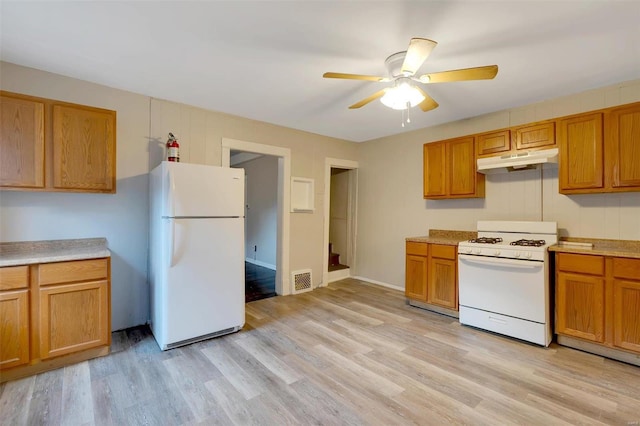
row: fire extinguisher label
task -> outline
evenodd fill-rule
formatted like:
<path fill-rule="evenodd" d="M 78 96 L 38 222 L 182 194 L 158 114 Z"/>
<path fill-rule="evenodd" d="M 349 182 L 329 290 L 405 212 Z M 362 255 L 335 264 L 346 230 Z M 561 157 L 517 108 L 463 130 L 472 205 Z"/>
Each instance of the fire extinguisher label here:
<path fill-rule="evenodd" d="M 168 150 L 168 161 L 179 161 L 179 148 L 175 147 L 169 147 Z"/>

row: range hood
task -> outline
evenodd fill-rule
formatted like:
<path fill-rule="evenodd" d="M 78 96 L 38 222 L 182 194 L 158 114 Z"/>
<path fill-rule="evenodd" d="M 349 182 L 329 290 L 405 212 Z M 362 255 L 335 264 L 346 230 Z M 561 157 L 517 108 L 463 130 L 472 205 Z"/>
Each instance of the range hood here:
<path fill-rule="evenodd" d="M 481 158 L 477 160 L 477 171 L 484 174 L 504 173 L 514 171 L 533 169 L 537 168 L 544 164 L 558 163 L 558 148 L 544 150 L 534 151 L 530 151 L 519 153 L 493 157 Z"/>

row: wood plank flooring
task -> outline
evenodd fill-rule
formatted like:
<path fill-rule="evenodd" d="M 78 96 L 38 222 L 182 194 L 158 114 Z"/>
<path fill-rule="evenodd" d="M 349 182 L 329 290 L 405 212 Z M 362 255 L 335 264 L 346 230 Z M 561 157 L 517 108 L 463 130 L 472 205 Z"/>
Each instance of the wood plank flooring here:
<path fill-rule="evenodd" d="M 271 269 L 256 265 L 245 261 L 245 302 L 250 302 L 276 296 L 275 285 L 275 281 L 276 271 Z"/>
<path fill-rule="evenodd" d="M 637 367 L 553 344 L 547 349 L 460 325 L 455 319 L 407 306 L 403 293 L 350 279 L 299 295 L 259 300 L 246 305 L 247 323 L 241 332 L 161 353 L 146 326 L 114 333 L 111 355 L 0 385 L 0 425 L 82 424 L 111 425 L 286 425 L 309 424 L 336 425 L 431 425 L 454 424 L 495 425 L 517 424 L 536 425 L 587 424 L 640 425 L 640 371 Z"/>

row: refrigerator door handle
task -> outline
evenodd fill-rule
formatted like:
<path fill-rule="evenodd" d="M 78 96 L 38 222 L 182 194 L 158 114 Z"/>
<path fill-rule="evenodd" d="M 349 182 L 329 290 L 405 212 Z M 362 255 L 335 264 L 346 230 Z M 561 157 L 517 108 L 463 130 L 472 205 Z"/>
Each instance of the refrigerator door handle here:
<path fill-rule="evenodd" d="M 168 203 L 169 205 L 170 217 L 174 217 L 175 215 L 175 206 L 174 199 L 173 195 L 175 191 L 175 180 L 174 176 L 173 171 L 169 169 L 168 171 L 169 183 L 169 189 L 167 192 Z"/>
<path fill-rule="evenodd" d="M 169 247 L 170 251 L 169 256 L 169 267 L 173 267 L 174 265 L 174 257 L 175 225 L 175 220 L 171 218 L 171 225 L 170 242 Z"/>

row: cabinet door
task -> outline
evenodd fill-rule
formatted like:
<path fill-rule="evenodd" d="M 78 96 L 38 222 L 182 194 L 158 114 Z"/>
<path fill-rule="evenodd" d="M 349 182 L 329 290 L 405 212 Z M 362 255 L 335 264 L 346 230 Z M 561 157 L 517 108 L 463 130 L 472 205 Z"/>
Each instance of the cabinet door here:
<path fill-rule="evenodd" d="M 607 169 L 611 176 L 610 185 L 614 188 L 636 188 L 640 191 L 640 105 L 636 105 L 627 108 L 615 109 L 610 113 L 607 123 L 608 124 L 606 144 L 606 153 Z"/>
<path fill-rule="evenodd" d="M 556 289 L 556 332 L 600 343 L 604 341 L 604 281 L 602 277 L 560 272 L 559 271 Z"/>
<path fill-rule="evenodd" d="M 516 148 L 518 150 L 532 150 L 544 148 L 550 148 L 556 145 L 555 130 L 555 122 L 551 121 L 517 127 L 512 130 Z"/>
<path fill-rule="evenodd" d="M 603 126 L 603 118 L 601 113 L 595 113 L 559 120 L 558 127 L 558 141 L 560 150 L 559 167 L 559 185 L 560 193 L 571 193 L 602 192 L 604 188 Z"/>
<path fill-rule="evenodd" d="M 468 137 L 449 141 L 449 186 L 450 190 L 449 192 L 451 196 L 474 196 L 476 193 L 476 179 L 477 171 L 475 153 L 474 137 Z"/>
<path fill-rule="evenodd" d="M 4 91 L 0 97 L 0 186 L 5 187 L 32 188 L 44 188 L 44 104 L 33 100 L 14 97 Z"/>
<path fill-rule="evenodd" d="M 447 179 L 446 143 L 441 142 L 425 144 L 423 148 L 423 186 L 424 198 L 438 198 L 447 196 L 447 189 L 446 185 Z"/>
<path fill-rule="evenodd" d="M 621 348 L 634 351 L 640 353 L 640 281 L 614 280 L 614 299 L 613 303 L 614 319 L 614 345 Z"/>
<path fill-rule="evenodd" d="M 485 157 L 498 155 L 507 152 L 511 150 L 511 135 L 509 130 L 505 130 L 501 131 L 482 134 L 476 137 L 476 144 L 478 155 L 478 157 Z"/>
<path fill-rule="evenodd" d="M 58 189 L 64 189 L 94 192 L 115 192 L 115 147 L 116 135 L 115 112 L 88 107 L 64 105 L 53 105 L 53 186 Z"/>
<path fill-rule="evenodd" d="M 30 329 L 29 318 L 29 290 L 24 290 L 0 292 L 0 369 L 10 368 L 28 363 L 30 359 L 29 340 L 29 333 Z"/>
<path fill-rule="evenodd" d="M 457 309 L 456 269 L 456 261 L 447 259 L 431 258 L 429 264 L 428 297 L 427 302 L 452 309 Z"/>
<path fill-rule="evenodd" d="M 108 281 L 97 281 L 95 282 L 49 286 L 40 289 L 40 357 L 44 359 L 109 344 L 109 336 L 110 330 L 108 310 L 109 306 Z"/>
<path fill-rule="evenodd" d="M 427 302 L 427 277 L 428 258 L 425 256 L 420 256 L 408 254 L 406 255 L 405 286 L 405 295 L 409 298 Z"/>

